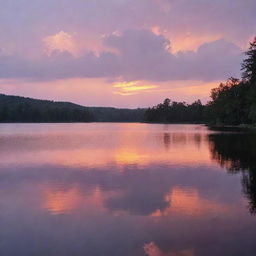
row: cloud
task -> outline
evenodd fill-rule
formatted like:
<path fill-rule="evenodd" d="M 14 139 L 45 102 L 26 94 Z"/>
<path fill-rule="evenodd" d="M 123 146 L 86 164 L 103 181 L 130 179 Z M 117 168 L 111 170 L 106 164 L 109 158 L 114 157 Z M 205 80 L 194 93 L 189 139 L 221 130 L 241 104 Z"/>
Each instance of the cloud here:
<path fill-rule="evenodd" d="M 209 0 L 193 0 L 195 1 L 185 0 L 181 1 L 175 0 L 155 0 L 165 11 L 163 11 L 157 23 L 162 29 L 166 29 L 177 36 L 189 33 L 200 36 L 204 35 L 215 34 L 238 43 L 245 43 L 255 32 L 256 21 L 253 14 L 256 9 L 256 2 L 252 0 L 245 1 L 241 0 L 229 1 L 231 0 L 217 0 L 213 1 Z M 167 12 L 163 5 L 169 5 Z"/>
<path fill-rule="evenodd" d="M 117 30 L 121 31 L 139 29 L 149 29 L 153 27 L 158 27 L 163 31 L 165 29 L 168 35 L 174 43 L 181 40 L 186 34 L 190 34 L 194 38 L 201 37 L 206 39 L 210 35 L 216 35 L 215 39 L 222 38 L 240 45 L 245 45 L 255 32 L 256 21 L 255 16 L 256 4 L 255 0 L 203 0 L 185 0 L 181 1 L 175 0 L 96 0 L 92 1 L 68 0 L 60 0 L 56 1 L 48 0 L 20 0 L 20 1 L 8 0 L 10 1 L 0 0 L 1 5 L 0 14 L 0 29 L 2 37 L 0 39 L 0 45 L 12 52 L 18 52 L 25 55 L 35 52 L 39 53 L 37 47 L 40 47 L 42 38 L 55 34 L 62 30 L 70 34 L 76 32 L 83 35 L 85 40 L 105 34 Z"/>
<path fill-rule="evenodd" d="M 122 72 L 121 76 L 123 76 L 125 80 L 165 80 L 166 74 L 170 71 L 171 65 L 170 67 L 171 62 L 174 57 L 168 51 L 171 42 L 162 35 L 156 35 L 149 30 L 130 30 L 125 32 L 121 35 L 110 35 L 104 39 L 104 44 L 115 49 L 119 52 L 118 58 L 121 66 Z"/>
<path fill-rule="evenodd" d="M 56 50 L 60 50 L 58 51 L 63 52 L 67 51 L 73 54 L 73 55 L 77 55 L 78 53 L 78 48 L 74 39 L 73 36 L 63 31 L 60 31 L 60 32 L 54 35 L 45 37 L 43 40 L 44 44 L 45 42 L 46 52 L 49 56 L 50 55 Z"/>
<path fill-rule="evenodd" d="M 201 45 L 196 51 L 183 51 L 173 55 L 170 51 L 171 43 L 167 38 L 162 35 L 156 35 L 150 30 L 129 30 L 122 33 L 116 33 L 103 37 L 103 43 L 106 47 L 114 49 L 114 51 L 101 51 L 98 55 L 91 51 L 85 52 L 82 56 L 76 57 L 67 51 L 70 45 L 69 43 L 59 44 L 62 40 L 58 41 L 57 46 L 55 41 L 56 35 L 48 38 L 49 47 L 51 47 L 51 56 L 44 56 L 39 59 L 33 60 L 15 55 L 0 55 L 0 62 L 1 66 L 0 73 L 0 78 L 21 78 L 39 80 L 49 80 L 79 77 L 84 77 L 113 78 L 122 77 L 124 81 L 134 81 L 138 80 L 157 81 L 192 80 L 210 81 L 224 79 L 230 76 L 238 76 L 240 72 L 240 63 L 242 58 L 242 54 L 240 48 L 233 44 L 222 39 Z M 71 39 L 63 32 L 56 37 L 58 38 Z"/>
<path fill-rule="evenodd" d="M 137 30 L 133 31 L 127 31 L 121 35 L 111 35 L 104 40 L 105 45 L 115 48 L 119 51 L 119 62 L 122 68 L 122 76 L 127 80 L 150 80 L 157 81 L 180 80 L 192 80 L 190 79 L 209 81 L 219 79 L 224 79 L 228 76 L 235 76 L 239 75 L 241 58 L 242 58 L 241 50 L 235 45 L 222 39 L 201 45 L 197 51 L 191 51 L 179 52 L 175 55 L 170 52 L 171 42 L 162 35 L 157 35 L 148 30 Z"/>
<path fill-rule="evenodd" d="M 5 53 L 0 56 L 0 78 L 16 78 L 38 80 L 50 80 L 70 78 L 107 78 L 116 81 L 116 77 L 122 77 L 124 81 L 149 80 L 153 82 L 165 81 L 190 80 L 212 81 L 225 79 L 230 76 L 239 76 L 240 72 L 241 52 L 240 48 L 245 49 L 249 40 L 255 32 L 256 21 L 255 16 L 256 0 L 204 0 L 180 0 L 97 0 L 93 1 L 65 0 L 54 1 L 50 0 L 34 0 L 6 1 L 0 0 L 1 5 L 0 14 L 0 28 L 1 34 L 0 45 Z M 41 56 L 46 47 L 49 56 Z M 35 60 L 28 60 L 27 57 L 33 57 Z M 110 34 L 114 31 L 119 31 L 119 33 Z M 102 34 L 107 35 L 102 39 Z"/>

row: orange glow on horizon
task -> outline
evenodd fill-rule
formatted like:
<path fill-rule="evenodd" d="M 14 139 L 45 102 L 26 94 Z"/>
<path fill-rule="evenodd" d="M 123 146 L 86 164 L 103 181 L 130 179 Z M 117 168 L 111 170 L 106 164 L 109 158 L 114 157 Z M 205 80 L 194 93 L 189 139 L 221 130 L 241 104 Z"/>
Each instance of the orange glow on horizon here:
<path fill-rule="evenodd" d="M 112 92 L 115 94 L 123 95 L 123 96 L 136 94 L 141 91 L 146 92 L 150 89 L 154 89 L 159 87 L 155 85 L 139 85 L 139 81 L 131 81 L 129 82 L 122 82 L 114 84 L 113 87 L 118 89 L 119 90 Z"/>
<path fill-rule="evenodd" d="M 205 103 L 209 97 L 211 89 L 217 87 L 220 81 L 209 82 L 195 81 L 183 81 L 161 82 L 153 84 L 148 84 L 150 81 L 138 81 L 137 85 L 130 84 L 130 87 L 146 86 L 150 86 L 150 88 L 128 89 L 122 83 L 113 83 L 100 78 L 92 78 L 88 79 L 82 78 L 76 78 L 72 79 L 64 79 L 60 80 L 35 82 L 31 83 L 27 81 L 11 80 L 13 81 L 5 80 L 0 81 L 0 89 L 3 94 L 16 95 L 41 99 L 45 99 L 59 101 L 67 101 L 86 106 L 99 106 L 129 108 L 146 107 L 151 107 L 161 102 L 167 97 L 174 101 L 185 101 L 190 103 L 200 98 Z"/>

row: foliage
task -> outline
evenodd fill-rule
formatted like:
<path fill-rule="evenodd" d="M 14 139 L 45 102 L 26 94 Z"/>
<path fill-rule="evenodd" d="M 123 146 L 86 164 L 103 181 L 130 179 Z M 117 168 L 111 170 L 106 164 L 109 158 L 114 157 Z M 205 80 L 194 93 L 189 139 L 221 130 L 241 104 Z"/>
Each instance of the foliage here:
<path fill-rule="evenodd" d="M 157 122 L 180 123 L 198 123 L 203 122 L 204 116 L 203 118 L 204 107 L 201 102 L 202 101 L 198 100 L 193 103 L 189 105 L 184 102 L 177 102 L 173 101 L 173 102 L 168 98 L 166 99 L 165 99 L 163 103 L 158 104 L 158 105 L 148 109 L 145 113 L 144 120 L 147 122 Z"/>
<path fill-rule="evenodd" d="M 221 83 L 218 88 L 212 89 L 211 93 L 211 97 L 212 101 L 208 103 L 206 107 L 206 111 L 207 121 L 211 123 L 220 124 L 228 124 L 237 125 L 243 123 L 250 123 L 251 121 L 248 116 L 248 110 L 249 108 L 247 96 L 248 91 L 247 84 L 242 83 L 240 80 L 233 78 L 229 78 L 226 83 Z"/>
<path fill-rule="evenodd" d="M 242 76 L 243 80 L 248 82 L 251 83 L 255 83 L 256 81 L 256 36 L 254 39 L 250 44 L 249 50 L 246 53 L 246 57 L 243 62 L 241 66 L 242 72 L 243 70 Z"/>
<path fill-rule="evenodd" d="M 78 105 L 66 102 L 57 102 L 42 100 L 36 100 L 34 99 L 15 96 L 0 95 L 0 122 L 87 122 L 95 120 L 92 114 L 87 108 Z"/>
<path fill-rule="evenodd" d="M 208 104 L 207 108 L 208 116 L 210 121 L 216 124 L 256 124 L 256 37 L 250 45 L 249 50 L 245 53 L 246 57 L 242 63 L 241 68 L 243 71 L 242 76 L 242 80 L 237 79 L 233 78 L 228 79 L 226 83 L 221 83 L 218 88 L 212 89 L 211 96 L 212 101 Z"/>
<path fill-rule="evenodd" d="M 139 122 L 143 121 L 144 114 L 146 110 L 141 108 L 135 109 L 122 109 L 107 107 L 89 107 L 90 111 L 92 112 L 94 116 L 96 121 L 101 122 Z"/>
<path fill-rule="evenodd" d="M 43 100 L 39 100 L 28 98 L 15 96 L 11 96 L 0 94 L 0 122 L 89 122 L 93 121 L 98 122 L 139 122 L 143 120 L 145 109 L 123 109 L 99 107 L 86 107 L 71 103 L 67 102 L 58 102 Z"/>

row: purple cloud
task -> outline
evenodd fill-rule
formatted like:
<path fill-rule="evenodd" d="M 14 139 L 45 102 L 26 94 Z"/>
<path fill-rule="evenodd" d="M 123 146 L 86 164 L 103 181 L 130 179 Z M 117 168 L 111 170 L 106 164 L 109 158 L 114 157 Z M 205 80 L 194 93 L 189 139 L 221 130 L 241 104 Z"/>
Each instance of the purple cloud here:
<path fill-rule="evenodd" d="M 239 47 L 222 39 L 201 45 L 197 51 L 186 51 L 173 54 L 169 51 L 171 44 L 169 40 L 162 35 L 157 35 L 148 30 L 128 30 L 121 34 L 112 34 L 103 38 L 103 43 L 106 47 L 115 49 L 115 52 L 107 51 L 101 51 L 97 57 L 94 52 L 89 51 L 79 57 L 75 57 L 71 54 L 67 52 L 60 52 L 56 51 L 50 56 L 45 56 L 36 60 L 26 59 L 23 57 L 12 55 L 0 55 L 0 78 L 22 78 L 44 80 L 59 79 L 77 77 L 103 77 L 110 78 L 123 77 L 123 79 L 128 81 L 133 80 L 169 81 L 174 80 L 198 80 L 209 81 L 223 79 L 230 76 L 235 76 L 239 75 L 239 68 L 242 57 L 242 53 Z"/>
<path fill-rule="evenodd" d="M 255 15 L 256 5 L 256 0 L 192 0 L 139 0 L 96 0 L 92 1 L 68 0 L 60 0 L 56 1 L 50 0 L 7 0 L 0 0 L 1 5 L 0 12 L 0 29 L 1 33 L 0 44 L 7 51 L 23 53 L 34 52 L 38 54 L 38 50 L 41 45 L 42 38 L 56 33 L 62 30 L 69 32 L 83 33 L 85 37 L 99 36 L 103 34 L 107 34 L 117 30 L 121 31 L 147 28 L 148 30 L 153 26 L 159 26 L 162 30 L 166 30 L 171 37 L 175 40 L 176 35 L 190 33 L 194 35 L 204 35 L 215 34 L 240 45 L 244 45 L 250 37 L 254 36 L 256 23 Z"/>

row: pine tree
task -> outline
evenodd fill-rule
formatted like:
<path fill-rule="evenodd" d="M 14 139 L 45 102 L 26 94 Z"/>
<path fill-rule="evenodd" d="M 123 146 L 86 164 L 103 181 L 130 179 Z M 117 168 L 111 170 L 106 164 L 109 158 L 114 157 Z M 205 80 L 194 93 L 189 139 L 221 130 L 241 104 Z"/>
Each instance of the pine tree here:
<path fill-rule="evenodd" d="M 245 58 L 242 64 L 242 68 L 241 68 L 243 72 L 242 75 L 242 77 L 245 82 L 249 82 L 251 84 L 255 84 L 256 80 L 256 36 L 254 39 L 250 44 L 249 50 L 245 53 L 246 55 L 246 60 Z"/>

